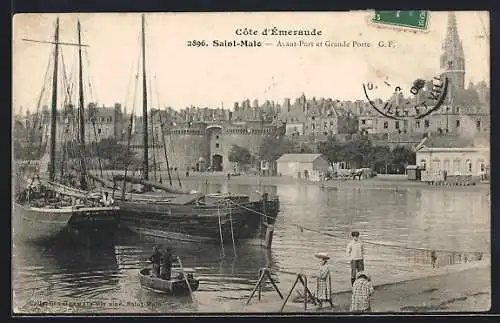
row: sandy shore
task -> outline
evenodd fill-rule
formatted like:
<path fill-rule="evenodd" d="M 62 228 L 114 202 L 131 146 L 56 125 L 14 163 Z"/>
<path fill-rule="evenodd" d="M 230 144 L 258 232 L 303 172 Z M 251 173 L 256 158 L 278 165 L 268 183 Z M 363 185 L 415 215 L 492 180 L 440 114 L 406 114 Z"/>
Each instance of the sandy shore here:
<path fill-rule="evenodd" d="M 385 282 L 378 284 L 374 281 L 375 289 L 371 304 L 373 312 L 478 312 L 489 311 L 491 304 L 491 267 L 489 262 L 481 262 L 449 266 L 440 270 L 434 275 L 413 279 L 397 279 L 392 282 Z M 309 303 L 305 311 L 303 302 L 293 301 L 294 293 L 282 312 L 349 312 L 351 297 L 351 291 L 341 291 L 336 293 L 333 300 L 334 308 L 326 305 L 321 309 Z M 279 299 L 275 291 L 264 293 L 260 303 L 255 295 L 249 305 L 240 304 L 236 306 L 227 307 L 227 312 L 266 313 L 279 313 L 283 300 Z M 288 290 L 281 290 L 285 297 Z"/>

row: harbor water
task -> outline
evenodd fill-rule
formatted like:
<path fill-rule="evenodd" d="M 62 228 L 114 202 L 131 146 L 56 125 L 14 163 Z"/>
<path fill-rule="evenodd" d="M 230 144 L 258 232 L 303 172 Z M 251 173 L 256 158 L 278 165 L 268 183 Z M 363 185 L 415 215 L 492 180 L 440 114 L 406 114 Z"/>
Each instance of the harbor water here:
<path fill-rule="evenodd" d="M 317 252 L 327 252 L 330 256 L 333 290 L 345 289 L 350 283 L 350 266 L 345 255 L 345 248 L 352 230 L 359 231 L 366 247 L 365 269 L 370 272 L 374 281 L 383 277 L 385 281 L 392 275 L 421 270 L 430 267 L 429 250 L 436 250 L 441 266 L 479 252 L 488 254 L 490 249 L 490 194 L 486 189 L 468 190 L 438 190 L 424 187 L 374 188 L 353 187 L 321 188 L 317 185 L 297 184 L 284 184 L 262 187 L 226 184 L 208 185 L 187 182 L 191 189 L 248 193 L 258 190 L 279 195 L 282 207 L 275 226 L 272 250 L 266 250 L 256 245 L 225 245 L 223 251 L 220 245 L 193 244 L 152 239 L 130 234 L 121 234 L 114 244 L 90 249 L 82 247 L 69 247 L 63 243 L 51 245 L 36 245 L 15 241 L 13 248 L 12 271 L 13 308 L 16 313 L 127 313 L 224 312 L 230 302 L 241 302 L 249 296 L 256 283 L 259 267 L 270 267 L 274 279 L 278 281 L 283 293 L 287 293 L 296 278 L 292 273 L 301 272 L 312 275 L 318 266 L 318 260 L 312 256 Z M 200 279 L 200 286 L 194 295 L 194 301 L 188 296 L 176 297 L 159 294 L 143 289 L 139 284 L 138 271 L 145 266 L 154 246 L 159 245 L 170 245 L 182 260 L 184 267 L 195 269 L 195 276 Z"/>

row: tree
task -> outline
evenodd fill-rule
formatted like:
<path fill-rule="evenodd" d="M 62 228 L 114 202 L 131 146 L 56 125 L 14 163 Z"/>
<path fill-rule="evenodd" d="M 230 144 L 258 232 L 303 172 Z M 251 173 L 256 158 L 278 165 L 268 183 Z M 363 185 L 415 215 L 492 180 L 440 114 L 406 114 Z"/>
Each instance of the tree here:
<path fill-rule="evenodd" d="M 282 136 L 278 138 L 272 137 L 265 137 L 262 142 L 259 148 L 259 156 L 261 160 L 275 161 L 284 154 L 292 152 L 294 149 L 294 145 L 291 141 L 286 138 Z"/>
<path fill-rule="evenodd" d="M 344 145 L 333 137 L 329 137 L 327 141 L 318 143 L 318 150 L 322 155 L 326 156 L 330 163 L 333 169 L 333 164 L 339 162 L 344 161 Z"/>
<path fill-rule="evenodd" d="M 383 172 L 387 173 L 389 165 L 391 161 L 391 149 L 387 146 L 373 146 L 369 157 L 370 163 L 370 167 L 379 173 Z"/>
<path fill-rule="evenodd" d="M 369 162 L 369 156 L 372 149 L 372 144 L 370 140 L 366 137 L 361 137 L 345 144 L 344 148 L 345 158 L 354 168 L 360 168 L 366 166 Z"/>
<path fill-rule="evenodd" d="M 240 165 L 245 166 L 251 164 L 252 160 L 252 155 L 249 150 L 243 147 L 235 145 L 233 145 L 230 151 L 228 158 L 230 162 L 237 163 Z"/>
<path fill-rule="evenodd" d="M 397 172 L 402 173 L 404 173 L 407 165 L 410 164 L 415 164 L 416 160 L 416 153 L 409 149 L 403 146 L 397 146 L 392 150 L 391 155 L 391 163 L 394 169 L 399 171 Z"/>

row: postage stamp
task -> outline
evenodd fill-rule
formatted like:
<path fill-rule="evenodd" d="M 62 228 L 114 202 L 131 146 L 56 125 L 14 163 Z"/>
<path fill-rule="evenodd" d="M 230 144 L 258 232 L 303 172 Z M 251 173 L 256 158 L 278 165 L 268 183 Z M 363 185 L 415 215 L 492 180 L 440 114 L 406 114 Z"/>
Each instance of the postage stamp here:
<path fill-rule="evenodd" d="M 347 12 L 115 13 L 24 13 L 13 17 L 12 180 L 12 310 L 15 315 L 70 314 L 133 315 L 277 313 L 428 312 L 482 312 L 491 305 L 490 124 L 489 42 L 483 37 L 489 15 L 479 12 L 432 12 L 433 28 L 429 28 L 429 11 Z M 368 14 L 376 26 L 390 26 L 385 31 L 367 24 Z M 414 30 L 417 34 L 399 32 L 399 28 Z"/>
<path fill-rule="evenodd" d="M 390 26 L 395 27 L 404 28 L 409 30 L 420 31 L 428 31 L 429 25 L 429 11 L 424 10 L 416 11 L 378 11 L 376 10 L 371 18 L 371 22 L 378 25 Z"/>

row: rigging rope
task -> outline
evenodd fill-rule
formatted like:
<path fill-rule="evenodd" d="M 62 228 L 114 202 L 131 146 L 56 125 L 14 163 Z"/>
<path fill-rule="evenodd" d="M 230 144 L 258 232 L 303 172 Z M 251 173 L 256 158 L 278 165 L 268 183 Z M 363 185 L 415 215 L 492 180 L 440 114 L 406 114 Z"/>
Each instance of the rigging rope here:
<path fill-rule="evenodd" d="M 138 57 L 136 74 L 135 75 L 135 85 L 134 89 L 133 102 L 132 111 L 130 117 L 130 121 L 128 131 L 128 135 L 126 155 L 124 175 L 126 179 L 129 163 L 130 147 L 132 136 L 132 132 L 134 120 L 135 110 L 135 103 L 137 94 L 138 86 L 139 71 L 140 61 L 141 56 L 139 53 Z M 125 199 L 126 183 L 128 182 L 125 180 L 123 181 L 122 194 L 122 200 Z"/>
<path fill-rule="evenodd" d="M 391 248 L 406 250 L 415 250 L 422 251 L 446 253 L 457 253 L 457 251 L 445 250 L 413 247 L 409 247 L 398 245 L 387 244 L 383 243 L 365 240 L 362 242 L 368 245 L 381 246 Z M 345 236 L 337 235 L 330 233 L 314 229 L 301 225 L 295 223 L 291 223 L 291 225 L 296 226 L 301 232 L 306 231 L 314 232 L 315 233 L 334 238 L 343 240 L 347 240 Z M 232 204 L 238 207 L 242 208 L 260 215 L 267 218 L 273 218 L 261 212 L 254 210 L 243 205 L 235 202 L 231 200 L 227 200 Z M 478 254 L 482 254 L 484 252 L 474 251 L 462 251 L 462 253 Z"/>
<path fill-rule="evenodd" d="M 172 179 L 168 157 L 167 150 L 167 143 L 165 139 L 165 135 L 164 130 L 166 120 L 164 121 L 162 120 L 161 111 L 159 113 L 159 117 L 160 127 L 162 139 L 162 143 L 164 150 L 165 163 L 169 180 L 170 185 L 172 185 Z M 159 95 L 158 87 L 156 86 L 156 87 L 157 101 L 160 102 Z M 182 186 L 179 179 L 180 188 Z M 159 82 L 155 82 L 155 86 L 156 85 Z M 155 75 L 155 81 L 156 79 L 156 73 Z"/>
<path fill-rule="evenodd" d="M 41 104 L 43 97 L 45 93 L 47 82 L 48 76 L 50 82 L 51 78 L 49 75 L 49 71 L 53 58 L 53 54 L 55 50 L 55 46 L 54 46 L 48 60 L 45 73 L 43 79 L 43 85 L 38 98 L 37 103 L 37 107 L 35 111 L 35 115 L 33 121 L 33 123 L 30 128 L 30 138 L 28 146 L 28 151 L 31 151 L 33 147 L 35 136 L 37 130 L 41 132 L 40 136 L 42 137 L 40 139 L 43 143 L 43 138 L 42 121 L 44 120 L 40 120 L 40 112 Z M 31 163 L 32 157 L 27 162 L 27 163 L 22 165 L 18 173 L 18 180 L 22 178 L 23 174 Z M 41 149 L 39 147 L 38 151 L 38 155 L 42 154 L 41 153 Z M 41 123 L 39 128 L 38 123 Z M 30 122 L 27 123 L 30 125 Z"/>

